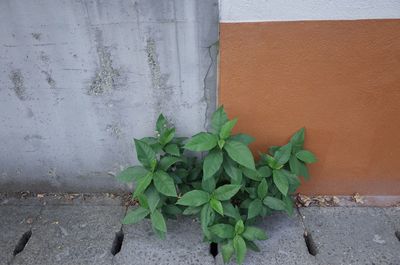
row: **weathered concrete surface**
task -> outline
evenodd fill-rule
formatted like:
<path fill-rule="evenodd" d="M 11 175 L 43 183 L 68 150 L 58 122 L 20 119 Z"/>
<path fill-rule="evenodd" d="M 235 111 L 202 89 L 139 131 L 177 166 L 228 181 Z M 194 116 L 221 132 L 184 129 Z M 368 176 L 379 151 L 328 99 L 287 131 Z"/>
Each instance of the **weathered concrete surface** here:
<path fill-rule="evenodd" d="M 12 260 L 13 256 L 13 252 L 16 246 L 23 234 L 29 231 L 39 215 L 41 207 L 29 206 L 20 206 L 0 205 L 0 265 L 6 265 Z"/>
<path fill-rule="evenodd" d="M 44 208 L 36 223 L 33 225 L 31 238 L 23 251 L 14 258 L 12 264 L 50 264 L 75 265 L 104 264 L 111 265 L 113 257 L 111 253 L 111 248 L 116 232 L 120 230 L 121 225 L 120 223 L 125 211 L 125 207 L 115 206 L 85 206 L 51 205 Z"/>
<path fill-rule="evenodd" d="M 153 134 L 155 120 L 160 112 L 166 114 L 176 126 L 179 135 L 190 135 L 206 127 L 208 118 L 215 107 L 216 67 L 216 43 L 218 39 L 218 0 L 121 0 L 117 1 L 97 0 L 0 0 L 0 147 L 0 191 L 34 190 L 39 191 L 109 191 L 121 189 L 112 175 L 127 165 L 136 162 L 131 139 Z"/>
<path fill-rule="evenodd" d="M 199 221 L 188 218 L 182 218 L 176 221 L 174 220 L 167 220 L 167 226 L 168 232 L 165 240 L 160 239 L 154 234 L 149 220 L 130 226 L 124 226 L 123 229 L 125 235 L 124 242 L 120 253 L 115 256 L 114 263 L 116 265 L 138 264 L 155 265 L 208 265 L 215 264 L 214 258 L 209 251 L 209 244 L 203 241 Z"/>
<path fill-rule="evenodd" d="M 392 264 L 390 265 L 400 264 L 400 244 L 396 237 L 393 225 L 386 214 L 392 210 L 389 208 L 370 208 L 366 207 L 358 208 L 354 207 L 348 208 L 339 207 L 325 208 L 310 207 L 300 209 L 304 219 L 306 228 L 312 235 L 318 249 L 318 253 L 316 257 L 320 264 L 335 265 L 349 264 L 353 265 L 364 264 Z"/>
<path fill-rule="evenodd" d="M 259 241 L 255 243 L 260 247 L 260 252 L 249 251 L 244 264 L 259 265 L 276 265 L 291 264 L 306 265 L 317 264 L 315 257 L 314 257 L 309 254 L 303 237 L 304 229 L 299 215 L 295 213 L 293 217 L 289 217 L 284 214 L 274 214 L 265 218 L 257 226 L 266 230 L 269 239 L 265 241 Z M 224 264 L 220 253 L 217 257 L 217 264 L 222 265 Z M 233 256 L 231 264 L 236 264 Z"/>

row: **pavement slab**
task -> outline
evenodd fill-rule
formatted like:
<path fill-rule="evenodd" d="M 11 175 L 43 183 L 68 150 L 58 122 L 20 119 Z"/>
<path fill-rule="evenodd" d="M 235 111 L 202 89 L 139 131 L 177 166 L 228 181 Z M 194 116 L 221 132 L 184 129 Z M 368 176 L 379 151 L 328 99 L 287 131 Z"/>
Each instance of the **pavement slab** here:
<path fill-rule="evenodd" d="M 156 236 L 151 227 L 150 221 L 146 219 L 139 223 L 132 225 L 123 226 L 124 235 L 124 239 L 121 251 L 114 257 L 114 265 L 137 265 L 141 264 L 152 265 L 215 265 L 214 257 L 209 253 L 209 243 L 203 242 L 202 234 L 199 221 L 188 217 L 182 217 L 177 220 L 167 220 L 167 231 L 166 240 L 161 240 Z"/>
<path fill-rule="evenodd" d="M 38 217 L 40 212 L 41 207 L 27 206 L 14 206 L 10 205 L 4 206 L 4 205 L 0 207 L 0 265 L 6 265 L 10 263 L 13 258 L 13 254 L 14 250 L 20 239 L 25 233 L 31 230 L 33 224 Z"/>
<path fill-rule="evenodd" d="M 294 265 L 308 265 L 317 264 L 314 256 L 310 255 L 308 251 L 303 237 L 304 229 L 299 215 L 296 213 L 291 217 L 281 213 L 275 213 L 273 215 L 263 218 L 257 226 L 265 230 L 268 236 L 268 240 L 255 242 L 261 250 L 258 252 L 248 251 L 244 264 L 247 265 Z M 224 264 L 220 253 L 216 256 L 217 265 L 221 265 Z M 236 264 L 233 256 L 231 264 Z"/>
<path fill-rule="evenodd" d="M 400 264 L 400 246 L 399 242 L 395 236 L 393 225 L 385 213 L 385 208 L 361 207 L 330 207 L 325 208 L 311 207 L 299 209 L 304 218 L 305 227 L 312 236 L 318 251 L 316 258 L 320 264 L 329 265 L 366 265 L 371 264 L 378 265 L 396 265 Z"/>
<path fill-rule="evenodd" d="M 16 264 L 67 265 L 84 265 L 88 264 L 105 265 L 111 265 L 113 256 L 111 253 L 111 248 L 116 232 L 120 230 L 121 226 L 120 222 L 125 212 L 125 208 L 120 206 L 56 205 L 49 205 L 44 207 L 40 216 L 32 228 L 32 235 L 24 250 L 14 258 L 12 265 Z"/>

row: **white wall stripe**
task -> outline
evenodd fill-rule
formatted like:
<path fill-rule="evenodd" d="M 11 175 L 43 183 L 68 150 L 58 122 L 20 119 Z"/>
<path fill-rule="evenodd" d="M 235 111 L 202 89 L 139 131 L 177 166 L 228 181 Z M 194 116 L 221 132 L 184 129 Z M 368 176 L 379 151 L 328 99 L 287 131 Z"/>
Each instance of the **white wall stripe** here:
<path fill-rule="evenodd" d="M 220 23 L 226 23 L 249 22 L 278 21 L 294 21 L 317 20 L 347 20 L 370 19 L 395 19 L 400 18 L 400 0 L 219 0 L 220 10 Z"/>

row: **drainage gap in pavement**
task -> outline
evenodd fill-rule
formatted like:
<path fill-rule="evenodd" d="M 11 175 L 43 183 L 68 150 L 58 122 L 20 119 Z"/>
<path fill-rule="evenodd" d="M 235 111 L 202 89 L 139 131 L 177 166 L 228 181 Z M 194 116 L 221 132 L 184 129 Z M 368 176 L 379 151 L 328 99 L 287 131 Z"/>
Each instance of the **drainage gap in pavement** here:
<path fill-rule="evenodd" d="M 22 235 L 14 249 L 13 254 L 15 256 L 24 250 L 24 249 L 30 238 L 32 234 L 32 232 L 33 231 L 29 230 Z"/>
<path fill-rule="evenodd" d="M 215 258 L 218 254 L 218 244 L 213 242 L 210 244 L 210 254 Z"/>
<path fill-rule="evenodd" d="M 305 241 L 308 251 L 310 255 L 316 256 L 318 252 L 317 247 L 312 237 L 311 233 L 305 231 L 304 236 Z"/>
<path fill-rule="evenodd" d="M 122 228 L 120 231 L 115 234 L 115 236 L 114 240 L 112 244 L 111 250 L 111 254 L 115 256 L 116 254 L 120 252 L 124 238 L 124 234 L 122 230 Z"/>
<path fill-rule="evenodd" d="M 397 232 L 396 230 L 395 235 L 400 242 L 400 230 L 398 231 Z"/>

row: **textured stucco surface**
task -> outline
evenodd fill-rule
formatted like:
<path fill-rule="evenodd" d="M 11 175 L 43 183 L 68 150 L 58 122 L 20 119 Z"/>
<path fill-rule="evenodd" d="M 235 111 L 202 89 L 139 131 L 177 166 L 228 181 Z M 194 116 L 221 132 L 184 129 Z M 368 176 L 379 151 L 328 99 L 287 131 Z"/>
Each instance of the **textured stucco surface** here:
<path fill-rule="evenodd" d="M 142 137 L 153 133 L 153 124 L 161 111 L 175 124 L 179 135 L 189 135 L 206 127 L 209 116 L 215 106 L 216 66 L 216 42 L 218 38 L 218 0 L 133 1 L 129 0 L 112 1 L 100 0 L 34 0 L 30 1 L 14 0 L 5 0 L 0 2 L 0 190 L 103 191 L 121 188 L 111 176 L 123 167 L 136 161 L 132 143 L 132 137 Z"/>

